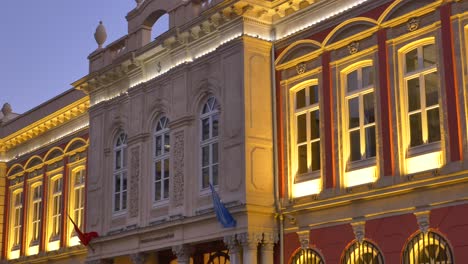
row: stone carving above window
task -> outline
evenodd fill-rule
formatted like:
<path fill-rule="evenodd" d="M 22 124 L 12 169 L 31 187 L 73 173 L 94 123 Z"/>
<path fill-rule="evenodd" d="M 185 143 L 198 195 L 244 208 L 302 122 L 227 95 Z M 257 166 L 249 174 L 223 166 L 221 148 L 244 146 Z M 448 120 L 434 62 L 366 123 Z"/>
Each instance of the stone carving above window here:
<path fill-rule="evenodd" d="M 307 63 L 300 63 L 297 65 L 296 66 L 297 75 L 298 73 L 299 75 L 305 73 L 307 69 L 306 64 Z"/>
<path fill-rule="evenodd" d="M 414 18 L 409 19 L 407 23 L 407 30 L 411 32 L 417 30 L 419 28 L 420 22 L 419 18 L 416 17 L 412 17 Z"/>
<path fill-rule="evenodd" d="M 348 50 L 350 55 L 357 53 L 359 50 L 359 44 L 360 46 L 359 42 L 355 41 L 353 42 L 351 42 L 348 46 Z"/>

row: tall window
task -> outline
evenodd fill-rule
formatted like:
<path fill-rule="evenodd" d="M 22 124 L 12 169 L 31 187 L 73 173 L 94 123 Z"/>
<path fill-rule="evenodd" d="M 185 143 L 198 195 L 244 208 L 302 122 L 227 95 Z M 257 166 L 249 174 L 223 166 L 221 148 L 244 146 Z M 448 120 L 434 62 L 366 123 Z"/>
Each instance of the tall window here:
<path fill-rule="evenodd" d="M 164 200 L 169 198 L 169 178 L 170 170 L 169 161 L 170 141 L 169 130 L 168 125 L 169 121 L 165 116 L 159 119 L 156 125 L 154 133 L 154 197 L 155 202 Z"/>
<path fill-rule="evenodd" d="M 114 203 L 113 212 L 119 212 L 124 211 L 127 207 L 127 136 L 125 133 L 121 133 L 118 137 L 114 147 Z"/>
<path fill-rule="evenodd" d="M 356 69 L 346 74 L 345 82 L 346 122 L 346 140 L 348 144 L 348 161 L 350 162 L 368 159 L 376 156 L 376 138 L 375 115 L 375 100 L 373 70 L 372 66 L 364 66 Z"/>
<path fill-rule="evenodd" d="M 297 168 L 298 175 L 310 173 L 320 170 L 320 119 L 318 85 L 310 85 L 312 86 L 305 87 L 295 92 L 294 97 L 294 107 L 296 138 L 296 142 L 295 152 L 297 156 Z"/>
<path fill-rule="evenodd" d="M 292 259 L 291 264 L 324 264 L 324 262 L 322 258 L 315 250 L 309 248 L 307 249 L 302 249 L 295 254 Z"/>
<path fill-rule="evenodd" d="M 361 243 L 356 242 L 349 246 L 345 252 L 342 259 L 341 264 L 363 264 L 367 263 L 378 264 L 383 264 L 384 260 L 383 256 L 379 249 L 373 244 L 365 240 Z"/>
<path fill-rule="evenodd" d="M 407 124 L 409 128 L 409 146 L 413 147 L 441 140 L 439 109 L 439 79 L 436 62 L 437 52 L 436 48 L 434 44 L 428 44 L 419 46 L 409 51 L 404 54 L 404 81 L 406 89 Z"/>
<path fill-rule="evenodd" d="M 13 219 L 12 223 L 13 225 L 13 241 L 12 245 L 15 249 L 19 247 L 21 243 L 22 226 L 23 214 L 23 195 L 22 191 L 13 194 Z"/>
<path fill-rule="evenodd" d="M 202 189 L 208 188 L 210 181 L 214 186 L 218 184 L 218 140 L 219 110 L 219 106 L 217 101 L 214 97 L 210 97 L 203 107 L 201 115 L 201 157 Z"/>
<path fill-rule="evenodd" d="M 80 229 L 83 229 L 84 215 L 84 208 L 85 198 L 84 193 L 85 179 L 85 169 L 83 168 L 78 170 L 74 172 L 73 177 L 73 182 L 74 180 L 73 187 L 74 202 L 73 207 L 73 219 Z"/>
<path fill-rule="evenodd" d="M 442 236 L 434 232 L 429 231 L 427 234 L 421 233 L 414 236 L 407 244 L 404 251 L 402 264 L 453 264 L 454 262 L 452 251 L 449 244 L 447 242 Z"/>
<path fill-rule="evenodd" d="M 56 179 L 52 182 L 52 221 L 51 240 L 55 240 L 59 239 L 59 237 L 61 230 L 62 207 L 62 196 L 63 184 L 63 180 L 61 177 Z"/>
<path fill-rule="evenodd" d="M 39 242 L 40 234 L 41 219 L 42 203 L 42 185 L 35 185 L 32 189 L 32 200 L 31 225 L 31 232 L 32 230 L 31 239 L 31 244 L 36 244 Z"/>

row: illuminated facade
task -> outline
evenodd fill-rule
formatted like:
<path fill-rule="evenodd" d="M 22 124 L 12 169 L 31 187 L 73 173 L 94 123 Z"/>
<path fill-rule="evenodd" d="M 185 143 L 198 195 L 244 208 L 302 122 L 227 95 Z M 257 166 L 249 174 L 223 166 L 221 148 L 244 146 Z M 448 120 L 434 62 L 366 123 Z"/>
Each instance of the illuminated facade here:
<path fill-rule="evenodd" d="M 467 85 L 466 78 L 468 27 L 468 1 L 399 0 L 366 1 L 338 1 L 329 1 L 333 7 L 318 3 L 305 8 L 304 13 L 285 18 L 280 24 L 287 30 L 294 29 L 300 20 L 299 30 L 289 34 L 279 30 L 280 36 L 275 41 L 276 94 L 279 189 L 282 207 L 280 213 L 284 223 L 284 245 L 280 251 L 283 263 L 300 264 L 339 263 L 464 263 L 468 258 L 468 254 L 464 248 L 468 224 L 465 216 L 468 205 Z M 318 19 L 310 14 L 330 15 L 327 19 Z M 356 7 L 345 10 L 351 2 L 355 3 Z"/>
<path fill-rule="evenodd" d="M 0 125 L 0 166 L 2 217 L 2 260 L 6 260 L 10 263 L 83 263 L 86 256 L 86 248 L 80 245 L 68 216 L 73 219 L 83 230 L 85 222 L 85 186 L 88 140 L 88 115 L 89 99 L 83 92 L 71 89 L 21 115 L 13 114 L 10 107 L 4 107 L 2 121 Z"/>

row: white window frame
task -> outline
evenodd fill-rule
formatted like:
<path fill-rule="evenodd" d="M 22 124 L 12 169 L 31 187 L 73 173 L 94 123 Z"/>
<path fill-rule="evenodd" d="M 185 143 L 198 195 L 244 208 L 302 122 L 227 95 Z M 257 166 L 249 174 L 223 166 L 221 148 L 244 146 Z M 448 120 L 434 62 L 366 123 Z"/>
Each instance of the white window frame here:
<path fill-rule="evenodd" d="M 427 152 L 439 150 L 443 139 L 442 136 L 443 135 L 442 130 L 443 128 L 442 123 L 439 127 L 441 136 L 440 141 L 428 142 L 428 125 L 427 112 L 432 109 L 439 108 L 439 122 L 442 121 L 441 114 L 441 107 L 440 100 L 441 96 L 440 81 L 441 81 L 439 68 L 438 66 L 439 54 L 436 54 L 436 63 L 428 67 L 424 67 L 423 54 L 423 47 L 429 45 L 434 45 L 437 52 L 437 47 L 435 42 L 435 38 L 431 37 L 412 42 L 399 49 L 400 68 L 401 84 L 403 88 L 402 95 L 403 104 L 405 108 L 403 115 L 403 121 L 405 129 L 406 141 L 404 142 L 410 156 L 424 152 Z M 439 99 L 437 104 L 429 107 L 426 107 L 425 87 L 424 76 L 433 73 L 438 74 L 439 84 Z M 408 97 L 408 80 L 412 79 L 419 79 L 420 93 L 420 109 L 409 112 Z M 409 115 L 421 113 L 422 139 L 423 143 L 415 146 L 411 146 L 411 129 Z M 412 72 L 406 73 L 406 55 L 417 48 L 418 58 L 418 69 Z"/>
<path fill-rule="evenodd" d="M 344 96 L 343 120 L 344 128 L 343 140 L 345 148 L 343 149 L 347 169 L 353 169 L 359 163 L 358 167 L 375 164 L 377 153 L 377 142 L 378 138 L 376 105 L 377 95 L 375 89 L 375 71 L 373 71 L 373 85 L 364 86 L 363 83 L 362 73 L 364 68 L 373 66 L 372 60 L 365 60 L 354 64 L 343 70 L 341 75 L 342 77 L 342 84 Z M 371 93 L 374 93 L 374 117 L 375 119 L 373 123 L 364 124 L 365 117 L 364 108 L 364 96 Z M 359 108 L 359 126 L 351 129 L 349 127 L 349 101 L 355 98 L 358 98 Z M 351 161 L 351 149 L 350 134 L 354 131 L 359 131 L 360 139 L 360 151 L 361 157 L 359 160 Z M 374 127 L 375 131 L 375 156 L 371 157 L 367 157 L 366 148 L 366 128 L 370 127 Z M 348 92 L 348 85 L 347 80 L 348 75 L 356 71 L 357 71 L 357 84 L 358 86 L 354 91 Z"/>
<path fill-rule="evenodd" d="M 18 248 L 21 247 L 22 239 L 22 231 L 23 225 L 22 227 L 23 217 L 23 206 L 24 200 L 23 191 L 21 188 L 20 190 L 16 190 L 12 192 L 12 197 L 13 197 L 12 201 L 13 215 L 11 224 L 12 226 L 12 237 L 11 241 L 12 245 L 12 250 L 20 249 Z"/>
<path fill-rule="evenodd" d="M 219 103 L 217 99 L 213 95 L 207 99 L 203 105 L 200 117 L 200 183 L 200 190 L 205 192 L 209 191 L 209 186 L 203 186 L 203 169 L 208 169 L 209 173 L 209 182 L 213 184 L 213 186 L 218 186 L 219 182 L 219 152 L 220 147 L 219 142 L 220 126 L 220 118 Z M 203 121 L 208 119 L 209 129 L 209 134 L 207 139 L 203 140 Z M 209 160 L 207 166 L 203 166 L 203 148 L 208 147 L 209 153 Z M 217 135 L 213 135 L 213 123 L 214 117 L 217 117 L 218 125 Z M 217 162 L 213 161 L 214 160 L 213 147 L 217 143 Z M 213 175 L 213 169 L 216 165 L 218 169 L 217 175 Z M 205 106 L 207 107 L 208 111 L 204 113 Z M 210 106 L 210 100 L 215 100 L 212 103 Z M 218 184 L 214 182 L 215 177 Z"/>
<path fill-rule="evenodd" d="M 50 212 L 51 216 L 51 222 L 50 241 L 59 240 L 62 230 L 61 223 L 62 217 L 62 209 L 63 205 L 62 201 L 63 189 L 63 178 L 60 174 L 60 176 L 53 176 L 51 183 L 51 196 L 50 200 L 51 210 Z M 61 183 L 56 187 L 57 183 Z"/>
<path fill-rule="evenodd" d="M 322 165 L 321 158 L 322 153 L 321 140 L 322 134 L 321 125 L 319 125 L 319 137 L 315 139 L 311 139 L 311 126 L 310 121 L 311 113 L 319 110 L 319 122 L 321 122 L 321 115 L 320 102 L 321 94 L 320 87 L 318 87 L 318 79 L 313 79 L 301 83 L 295 86 L 290 90 L 291 114 L 290 120 L 292 120 L 291 145 L 292 145 L 291 158 L 292 163 L 291 165 L 294 176 L 294 182 L 299 182 L 312 179 L 320 178 Z M 305 143 L 298 143 L 297 135 L 299 130 L 298 121 L 298 116 L 302 115 L 306 113 L 306 139 Z M 299 152 L 298 148 L 303 145 L 307 145 L 307 165 L 308 171 L 305 173 L 299 173 Z M 318 142 L 320 148 L 319 157 L 320 167 L 318 170 L 312 170 L 312 148 L 312 144 Z M 305 97 L 306 105 L 298 110 L 297 107 L 297 93 L 305 88 Z M 310 86 L 317 86 L 318 92 L 318 102 L 309 105 L 310 99 Z"/>
<path fill-rule="evenodd" d="M 119 214 L 126 212 L 127 208 L 128 199 L 127 164 L 127 136 L 124 132 L 120 132 L 117 137 L 115 141 L 114 147 L 113 164 L 112 162 L 113 170 L 113 183 L 112 187 L 113 191 L 112 200 L 112 211 L 114 215 Z M 120 180 L 120 184 L 118 190 L 116 188 L 116 182 L 118 177 Z M 118 193 L 119 197 L 118 201 L 116 201 L 115 197 Z M 118 168 L 116 168 L 116 163 L 120 164 Z M 117 155 L 120 151 L 120 160 Z M 125 202 L 123 198 L 124 194 L 126 197 Z M 115 209 L 118 202 L 118 210 Z M 124 188 L 124 181 L 127 182 Z"/>
<path fill-rule="evenodd" d="M 43 186 L 42 184 L 36 184 L 31 186 L 31 241 L 31 245 L 34 245 L 38 244 L 41 237 L 41 232 L 42 212 Z M 36 189 L 39 193 L 36 197 Z"/>
<path fill-rule="evenodd" d="M 153 200 L 154 204 L 168 203 L 170 192 L 170 177 L 171 173 L 170 166 L 170 130 L 168 126 L 169 120 L 166 116 L 162 116 L 156 123 L 153 134 Z M 157 163 L 161 164 L 161 176 L 160 180 L 156 179 L 156 173 Z M 160 197 L 156 197 L 156 186 L 159 182 L 160 186 Z M 157 153 L 158 148 L 157 143 L 158 138 L 160 138 L 161 145 L 160 154 Z M 167 190 L 167 197 L 163 197 Z M 166 173 L 166 166 L 168 166 L 167 171 L 167 176 Z M 165 141 L 167 136 L 168 142 Z"/>
<path fill-rule="evenodd" d="M 78 168 L 74 169 L 72 174 L 73 184 L 72 190 L 73 190 L 73 202 L 72 208 L 73 212 L 73 216 L 74 221 L 81 230 L 83 230 L 84 218 L 85 194 L 86 170 L 83 166 Z M 77 176 L 79 177 L 80 181 L 77 181 Z M 73 232 L 71 236 L 74 236 Z"/>

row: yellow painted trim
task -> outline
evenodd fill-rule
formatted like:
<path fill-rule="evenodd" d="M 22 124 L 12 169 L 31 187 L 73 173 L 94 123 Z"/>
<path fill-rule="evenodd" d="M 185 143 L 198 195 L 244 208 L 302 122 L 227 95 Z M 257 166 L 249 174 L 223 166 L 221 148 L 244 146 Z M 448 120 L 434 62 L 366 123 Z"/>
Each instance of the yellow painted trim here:
<path fill-rule="evenodd" d="M 343 22 L 334 28 L 327 36 L 324 40 L 322 44 L 323 47 L 327 47 L 328 43 L 333 36 L 341 29 L 349 25 L 354 23 L 358 24 L 358 22 L 368 22 L 374 24 L 375 26 L 379 26 L 378 25 L 377 21 L 374 20 L 369 18 L 363 17 L 357 17 L 355 18 L 349 19 Z M 361 34 L 350 37 L 345 39 L 354 38 L 358 38 L 356 37 L 362 38 L 362 34 Z"/>
<path fill-rule="evenodd" d="M 47 161 L 51 161 L 48 158 L 49 155 L 55 150 L 60 150 L 62 154 L 59 157 L 63 156 L 64 152 L 65 154 L 64 150 L 59 147 L 55 146 L 56 147 L 52 147 L 45 155 L 44 158 L 44 162 Z M 57 157 L 54 158 L 54 159 L 55 160 Z"/>
<path fill-rule="evenodd" d="M 44 160 L 38 155 L 34 155 L 32 156 L 31 156 L 25 164 L 24 169 L 25 167 L 25 171 L 27 171 L 31 169 L 40 166 L 38 165 L 37 165 L 33 167 L 28 167 L 30 163 L 30 161 L 31 163 L 33 159 L 38 158 L 41 160 L 41 166 L 43 162 L 44 164 Z"/>
<path fill-rule="evenodd" d="M 323 48 L 321 48 L 317 50 L 308 54 L 304 55 L 303 56 L 287 62 L 283 64 L 276 66 L 276 70 L 282 70 L 294 67 L 295 66 L 301 62 L 308 61 L 315 59 L 320 56 L 323 52 Z"/>
<path fill-rule="evenodd" d="M 292 50 L 297 46 L 304 44 L 309 44 L 316 45 L 318 49 L 321 49 L 322 47 L 321 43 L 317 41 L 313 40 L 301 40 L 297 41 L 288 46 L 278 57 L 275 61 L 275 65 L 280 66 L 278 64 L 288 52 Z M 284 62 L 283 64 L 285 64 Z"/>
<path fill-rule="evenodd" d="M 283 80 L 279 83 L 282 85 L 287 85 L 290 83 L 298 81 L 305 78 L 309 78 L 311 76 L 319 73 L 322 71 L 322 67 L 321 66 L 315 68 L 300 75 L 296 75 L 288 79 L 284 80 Z"/>
<path fill-rule="evenodd" d="M 64 153 L 69 153 L 69 149 L 75 142 L 80 141 L 84 143 L 84 146 L 83 146 L 78 149 L 81 149 L 83 147 L 88 146 L 88 141 L 80 137 L 75 137 L 77 138 L 73 138 L 67 145 L 64 150 Z"/>
<path fill-rule="evenodd" d="M 20 174 L 24 172 L 25 168 L 24 170 L 24 166 L 20 165 L 22 164 L 17 163 L 13 165 L 12 165 L 6 174 L 8 178 L 9 177 L 14 175 L 9 175 L 9 173 L 11 173 L 15 168 L 19 166 L 20 167 L 22 168 L 22 171 L 15 174 L 16 176 L 16 174 Z"/>
<path fill-rule="evenodd" d="M 419 9 L 414 10 L 406 14 L 393 19 L 392 20 L 384 21 L 384 16 L 388 16 L 388 15 L 392 10 L 389 9 L 395 4 L 400 4 L 398 3 L 403 1 L 401 1 L 393 3 L 379 18 L 378 22 L 381 27 L 393 27 L 406 22 L 411 18 L 414 17 L 419 17 L 435 11 L 437 7 L 438 7 L 443 4 L 443 1 L 439 0 L 431 4 Z"/>
<path fill-rule="evenodd" d="M 340 65 L 358 58 L 372 55 L 378 51 L 378 47 L 376 46 L 374 46 L 369 48 L 358 52 L 354 54 L 350 55 L 338 60 L 336 60 L 330 63 L 332 66 L 337 67 Z M 357 62 L 352 65 L 358 63 L 360 62 Z"/>

